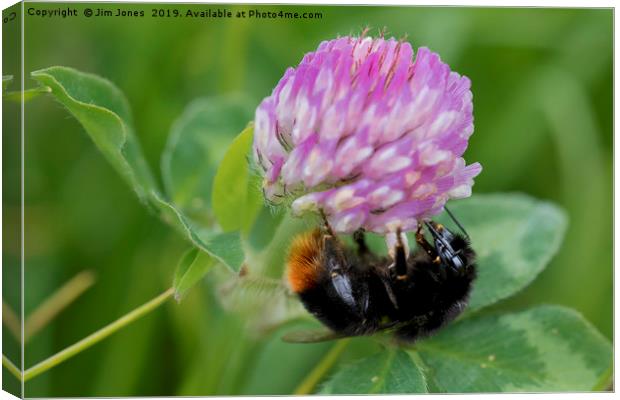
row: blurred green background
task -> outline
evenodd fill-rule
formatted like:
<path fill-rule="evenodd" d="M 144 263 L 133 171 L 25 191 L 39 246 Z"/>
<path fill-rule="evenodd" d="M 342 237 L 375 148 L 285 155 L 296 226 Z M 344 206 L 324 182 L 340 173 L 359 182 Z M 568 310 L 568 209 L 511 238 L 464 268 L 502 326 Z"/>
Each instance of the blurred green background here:
<path fill-rule="evenodd" d="M 151 9 L 204 10 L 219 7 L 202 5 L 88 4 L 91 8 L 145 10 L 145 18 L 83 18 L 85 5 L 26 3 L 26 9 L 77 8 L 79 17 L 62 19 L 25 16 L 25 73 L 53 65 L 69 66 L 110 79 L 125 93 L 132 107 L 137 134 L 153 171 L 159 171 L 159 162 L 171 125 L 189 103 L 199 97 L 244 91 L 257 103 L 271 91 L 287 67 L 298 63 L 304 53 L 315 49 L 319 42 L 339 35 L 356 34 L 368 25 L 373 33 L 385 26 L 390 36 L 407 37 L 414 47 L 428 46 L 453 68 L 473 81 L 475 128 L 466 156 L 468 162 L 478 161 L 485 167 L 474 188 L 475 193 L 519 191 L 556 202 L 566 209 L 571 220 L 564 244 L 554 261 L 527 290 L 495 307 L 514 310 L 539 302 L 564 304 L 581 311 L 607 338 L 612 336 L 612 10 L 379 7 L 341 7 L 235 6 L 230 10 L 320 11 L 323 18 L 308 20 L 206 19 L 151 18 Z M 26 344 L 25 361 L 26 368 L 80 339 L 168 288 L 178 259 L 187 245 L 139 204 L 135 196 L 95 148 L 78 123 L 50 98 L 36 98 L 26 104 L 26 227 L 25 316 L 79 271 L 90 270 L 96 274 L 96 283 Z M 277 333 L 259 341 L 250 338 L 240 317 L 222 311 L 205 281 L 181 304 L 170 303 L 100 344 L 27 383 L 27 397 L 71 396 L 289 394 L 330 346 L 281 344 Z M 342 362 L 373 350 L 374 343 L 360 338 L 346 352 Z M 14 299 L 17 288 L 5 288 L 4 299 Z M 5 205 L 17 213 L 19 197 Z M 18 248 L 9 247 L 7 257 L 17 256 Z M 26 78 L 26 88 L 36 84 Z M 18 70 L 2 72 L 18 76 Z"/>

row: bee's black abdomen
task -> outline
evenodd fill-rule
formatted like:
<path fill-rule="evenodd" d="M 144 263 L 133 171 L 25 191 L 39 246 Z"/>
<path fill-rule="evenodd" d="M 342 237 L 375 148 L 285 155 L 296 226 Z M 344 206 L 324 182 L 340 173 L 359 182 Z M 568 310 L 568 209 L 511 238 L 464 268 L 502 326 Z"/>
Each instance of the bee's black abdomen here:
<path fill-rule="evenodd" d="M 327 327 L 342 334 L 354 336 L 375 333 L 380 327 L 381 311 L 386 301 L 382 284 L 368 267 L 370 260 L 377 261 L 370 253 L 364 262 L 356 254 L 340 247 L 340 242 L 330 235 L 320 235 L 317 230 L 296 239 L 292 246 L 288 262 L 288 275 L 291 288 L 296 292 L 305 308 Z"/>
<path fill-rule="evenodd" d="M 350 336 L 371 334 L 381 330 L 392 329 L 398 340 L 411 342 L 432 333 L 461 314 L 467 305 L 472 284 L 476 277 L 475 255 L 467 238 L 451 232 L 443 226 L 430 221 L 427 225 L 433 236 L 434 244 L 429 244 L 420 233 L 415 237 L 419 245 L 416 251 L 407 257 L 402 251 L 403 246 L 397 248 L 402 252 L 395 258 L 380 258 L 369 252 L 360 238 L 355 239 L 362 242 L 357 253 L 343 246 L 328 228 L 324 233 L 317 230 L 299 237 L 293 243 L 288 261 L 288 275 L 290 286 L 299 297 L 306 309 L 325 325 L 339 334 Z"/>
<path fill-rule="evenodd" d="M 458 288 L 458 291 L 450 291 L 447 287 L 443 290 L 439 291 L 433 296 L 436 301 L 434 304 L 428 304 L 427 312 L 410 317 L 408 322 L 398 327 L 395 332 L 398 338 L 405 341 L 412 342 L 420 338 L 425 337 L 431 334 L 460 315 L 465 309 L 468 303 L 470 290 L 473 280 L 468 277 L 460 277 L 457 282 L 452 282 L 451 286 Z"/>
<path fill-rule="evenodd" d="M 325 325 L 334 331 L 353 335 L 357 333 L 357 328 L 360 322 L 360 317 L 348 306 L 345 303 L 338 301 L 336 296 L 327 292 L 323 287 L 319 287 L 298 294 L 300 299 L 306 309 Z"/>
<path fill-rule="evenodd" d="M 408 303 L 399 319 L 406 322 L 400 325 L 395 332 L 396 336 L 401 340 L 411 342 L 431 334 L 460 315 L 467 306 L 472 286 L 477 274 L 475 262 L 475 254 L 471 248 L 467 239 L 456 234 L 451 243 L 454 249 L 458 251 L 465 264 L 459 268 L 434 262 L 429 255 L 422 251 L 415 252 L 409 265 L 407 286 L 403 287 L 399 297 L 404 302 Z"/>

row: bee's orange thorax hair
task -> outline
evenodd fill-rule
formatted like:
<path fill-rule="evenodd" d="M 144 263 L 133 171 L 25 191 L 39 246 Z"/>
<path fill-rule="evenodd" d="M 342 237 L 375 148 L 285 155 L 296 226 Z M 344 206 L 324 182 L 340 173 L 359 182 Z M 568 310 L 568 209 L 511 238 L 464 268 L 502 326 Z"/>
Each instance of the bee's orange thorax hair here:
<path fill-rule="evenodd" d="M 315 230 L 305 233 L 296 237 L 292 243 L 288 258 L 287 265 L 288 279 L 292 290 L 296 293 L 301 293 L 315 286 L 321 268 L 321 256 L 323 245 L 320 231 L 316 228 Z"/>

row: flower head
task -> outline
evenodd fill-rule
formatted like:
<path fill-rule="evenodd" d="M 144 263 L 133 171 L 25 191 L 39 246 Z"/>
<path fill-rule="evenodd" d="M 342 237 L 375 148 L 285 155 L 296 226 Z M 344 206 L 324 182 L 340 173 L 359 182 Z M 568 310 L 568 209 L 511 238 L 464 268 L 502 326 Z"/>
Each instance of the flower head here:
<path fill-rule="evenodd" d="M 472 99 L 469 79 L 451 71 L 438 55 L 423 47 L 419 49 L 415 58 L 409 43 L 393 39 L 362 37 L 344 37 L 321 43 L 316 51 L 306 54 L 298 66 L 287 70 L 270 96 L 264 99 L 256 110 L 253 154 L 255 162 L 264 172 L 263 192 L 269 201 L 276 203 L 285 198 L 292 198 L 293 213 L 322 210 L 336 232 L 349 233 L 361 228 L 378 233 L 415 230 L 418 220 L 440 213 L 448 199 L 470 197 L 473 178 L 482 171 L 479 162 L 466 166 L 463 155 L 473 130 Z"/>

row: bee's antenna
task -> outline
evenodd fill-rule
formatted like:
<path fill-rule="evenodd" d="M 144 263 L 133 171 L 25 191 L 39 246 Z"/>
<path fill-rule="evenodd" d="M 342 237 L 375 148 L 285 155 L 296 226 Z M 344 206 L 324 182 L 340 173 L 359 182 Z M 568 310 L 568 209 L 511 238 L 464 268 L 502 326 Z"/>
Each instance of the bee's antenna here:
<path fill-rule="evenodd" d="M 447 213 L 453 221 L 458 227 L 460 229 L 467 239 L 469 239 L 469 236 L 465 229 L 463 227 L 449 209 L 445 206 L 444 207 L 444 208 Z"/>

